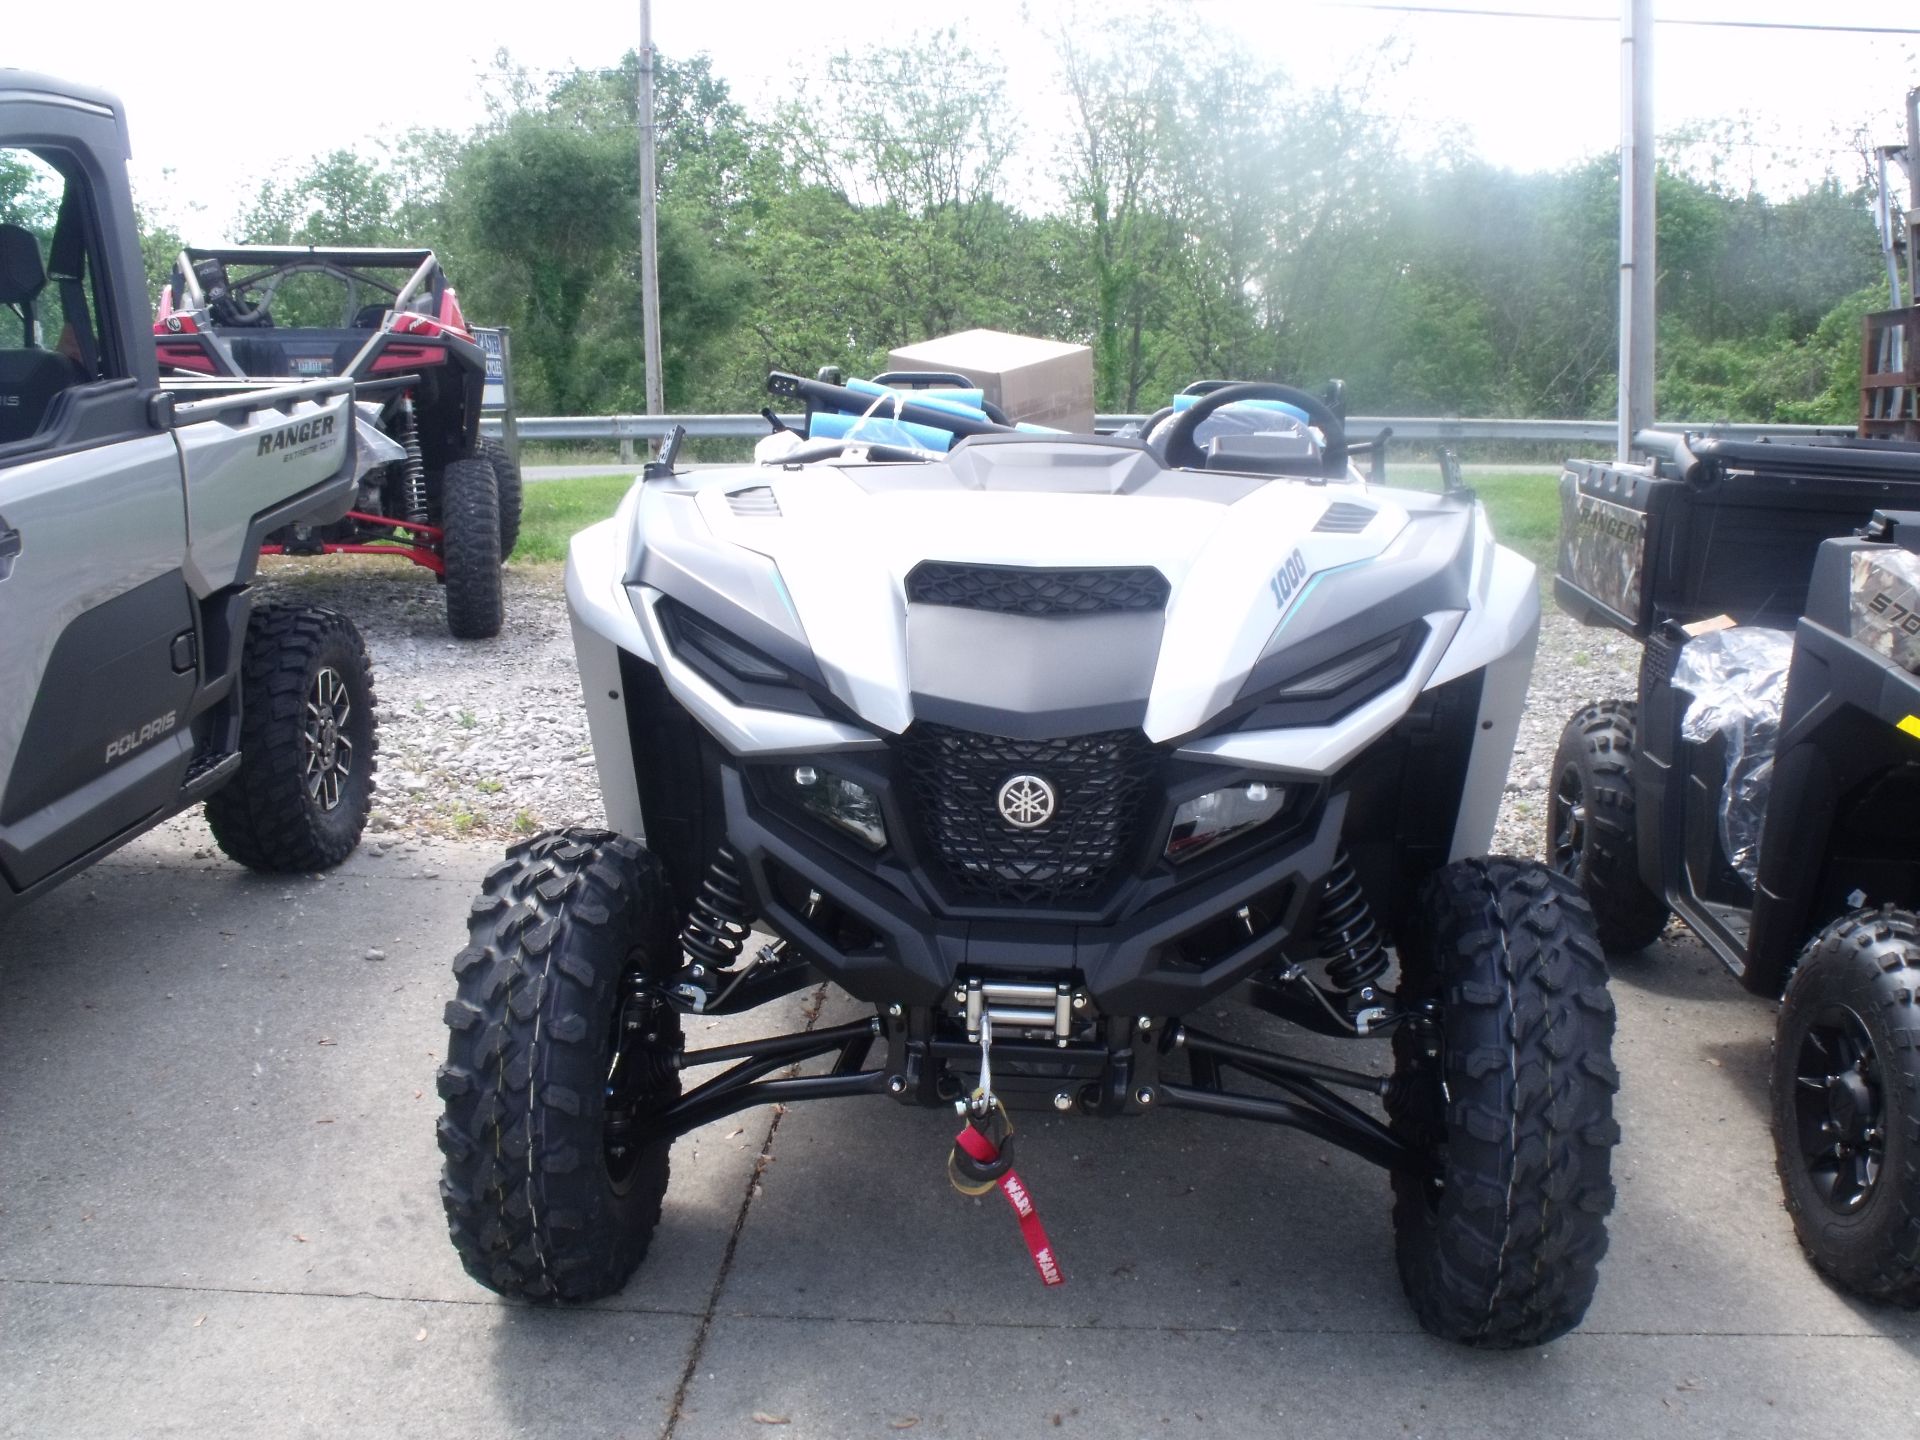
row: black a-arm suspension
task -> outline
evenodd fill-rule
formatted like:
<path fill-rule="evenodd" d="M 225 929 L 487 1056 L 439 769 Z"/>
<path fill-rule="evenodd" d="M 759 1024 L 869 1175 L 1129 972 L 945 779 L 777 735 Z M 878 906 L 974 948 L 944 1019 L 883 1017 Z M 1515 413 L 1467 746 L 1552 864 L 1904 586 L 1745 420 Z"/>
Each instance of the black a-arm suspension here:
<path fill-rule="evenodd" d="M 1383 1078 L 1229 1042 L 1183 1025 L 1173 1032 L 1173 1044 L 1187 1052 L 1193 1085 L 1162 1083 L 1158 1086 L 1160 1102 L 1169 1106 L 1283 1125 L 1308 1133 L 1384 1167 L 1399 1168 L 1416 1163 L 1411 1152 L 1383 1121 L 1335 1093 L 1334 1086 L 1381 1096 L 1387 1084 Z M 1284 1097 L 1252 1094 L 1227 1089 L 1223 1072 L 1232 1068 L 1281 1090 Z"/>
<path fill-rule="evenodd" d="M 716 1119 L 761 1104 L 881 1093 L 887 1081 L 885 1071 L 862 1068 L 881 1030 L 877 1018 L 839 1026 L 684 1052 L 677 1060 L 682 1071 L 732 1060 L 739 1062 L 681 1095 L 675 1102 L 645 1119 L 643 1139 L 673 1138 Z M 828 1074 L 765 1079 L 778 1069 L 838 1051 Z"/>
<path fill-rule="evenodd" d="M 1147 1078 L 1126 1109 L 1134 1113 L 1157 1104 L 1296 1128 L 1388 1169 L 1415 1166 L 1420 1160 L 1382 1120 L 1335 1092 L 1346 1090 L 1381 1097 L 1388 1082 L 1382 1077 L 1234 1043 L 1184 1025 L 1173 1030 L 1169 1046 L 1188 1055 L 1191 1084 Z M 671 1139 L 714 1120 L 757 1105 L 888 1093 L 905 1099 L 909 1086 L 885 1065 L 868 1069 L 868 1062 L 886 1027 L 877 1016 L 847 1024 L 688 1051 L 677 1057 L 677 1068 L 684 1071 L 732 1062 L 717 1075 L 697 1085 L 643 1121 L 640 1139 Z M 835 1057 L 825 1074 L 774 1077 L 775 1071 L 830 1055 Z M 1257 1094 L 1229 1088 L 1225 1077 L 1231 1070 L 1275 1088 L 1280 1094 Z M 1093 1046 L 1062 1053 L 1049 1046 L 1038 1054 L 1067 1060 L 1091 1058 Z M 1094 1110 L 1083 1101 L 1072 1109 Z"/>

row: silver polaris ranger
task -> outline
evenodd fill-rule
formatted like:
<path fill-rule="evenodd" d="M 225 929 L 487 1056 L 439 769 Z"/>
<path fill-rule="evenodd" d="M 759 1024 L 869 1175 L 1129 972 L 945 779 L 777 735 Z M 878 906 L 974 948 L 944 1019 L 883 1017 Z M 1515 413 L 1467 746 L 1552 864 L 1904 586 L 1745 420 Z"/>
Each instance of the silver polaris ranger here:
<path fill-rule="evenodd" d="M 1360 475 L 1331 404 L 1287 385 L 1198 386 L 1135 439 L 1070 435 L 1011 427 L 973 392 L 830 384 L 776 373 L 769 389 L 808 406 L 805 429 L 768 437 L 758 464 L 676 473 L 670 455 L 635 484 L 614 518 L 574 538 L 566 585 L 610 830 L 556 832 L 516 845 L 486 880 L 459 958 L 440 1132 L 451 1235 L 470 1274 L 501 1293 L 563 1303 L 617 1291 L 641 1262 L 660 1213 L 674 1137 L 753 1104 L 871 1095 L 966 1116 L 949 1169 L 970 1194 L 1008 1175 L 1007 1105 L 1166 1124 L 1185 1109 L 1291 1126 L 1390 1171 L 1399 1268 L 1419 1320 L 1435 1334 L 1486 1347 L 1539 1344 L 1577 1325 L 1592 1298 L 1611 1202 L 1613 1012 L 1590 911 L 1573 884 L 1534 862 L 1486 857 L 1530 672 L 1540 610 L 1534 567 L 1496 543 L 1472 494 L 1388 489 Z M 825 979 L 873 1010 L 856 1023 L 699 1050 L 684 1047 L 680 1017 L 739 1013 Z M 1240 1003 L 1322 1037 L 1392 1045 L 1392 1074 L 1255 1043 L 1286 1028 L 1246 1022 L 1230 1040 L 1191 1021 Z"/>
<path fill-rule="evenodd" d="M 361 636 L 347 616 L 313 606 L 258 603 L 256 564 L 271 535 L 336 521 L 350 509 L 371 453 L 359 433 L 351 378 L 299 384 L 159 379 L 135 214 L 126 175 L 130 139 L 121 103 L 103 91 L 17 70 L 0 69 L 0 171 L 13 184 L 0 233 L 0 917 L 171 816 L 201 802 L 215 840 L 228 856 L 258 871 L 315 871 L 340 863 L 357 845 L 370 811 L 375 735 L 372 671 Z"/>

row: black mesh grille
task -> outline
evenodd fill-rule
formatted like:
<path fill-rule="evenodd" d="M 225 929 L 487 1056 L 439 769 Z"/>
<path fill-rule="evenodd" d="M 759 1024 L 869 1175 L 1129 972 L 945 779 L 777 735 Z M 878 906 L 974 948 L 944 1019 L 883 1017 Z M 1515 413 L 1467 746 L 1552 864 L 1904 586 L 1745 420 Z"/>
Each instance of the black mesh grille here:
<path fill-rule="evenodd" d="M 1328 507 L 1314 527 L 1315 532 L 1350 534 L 1357 533 L 1365 529 L 1376 513 L 1372 508 L 1344 501 L 1336 501 Z"/>
<path fill-rule="evenodd" d="M 976 903 L 1023 905 L 1085 903 L 1102 890 L 1116 866 L 1134 854 L 1146 805 L 1158 779 L 1158 754 L 1139 730 L 1114 731 L 1056 740 L 1016 740 L 919 723 L 897 742 L 923 841 L 934 864 L 959 897 Z M 1036 776 L 1051 786 L 1056 798 L 1052 818 L 1032 829 L 1018 829 L 1002 817 L 998 800 L 1003 785 L 1020 774 Z"/>
<path fill-rule="evenodd" d="M 1645 694 L 1670 680 L 1677 664 L 1680 647 L 1665 638 L 1661 632 L 1656 631 L 1644 640 L 1641 661 L 1640 694 Z"/>
<path fill-rule="evenodd" d="M 1171 589 L 1163 574 L 1149 567 L 1098 569 L 1041 569 L 986 566 L 929 561 L 921 563 L 907 576 L 907 598 L 912 602 L 1032 616 L 1087 614 L 1164 609 Z"/>

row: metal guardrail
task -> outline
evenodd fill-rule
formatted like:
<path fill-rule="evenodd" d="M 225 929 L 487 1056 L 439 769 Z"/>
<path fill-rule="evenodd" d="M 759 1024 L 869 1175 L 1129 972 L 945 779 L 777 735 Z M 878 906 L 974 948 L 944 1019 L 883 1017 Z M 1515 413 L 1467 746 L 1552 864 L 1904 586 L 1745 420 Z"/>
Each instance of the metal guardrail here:
<path fill-rule="evenodd" d="M 1616 422 L 1575 420 L 1357 416 L 1346 421 L 1349 438 L 1360 442 L 1390 429 L 1394 439 L 1404 442 L 1541 441 L 1578 445 L 1611 444 L 1617 436 Z M 768 433 L 767 421 L 758 414 L 700 414 L 688 415 L 539 416 L 518 418 L 517 428 L 520 441 L 614 441 L 628 452 L 635 441 L 661 439 L 676 425 L 684 427 L 689 438 L 757 438 Z M 1852 427 L 1795 425 L 1707 424 L 1700 422 L 1660 422 L 1659 427 L 1741 439 L 1852 435 Z M 1106 433 L 1145 419 L 1143 415 L 1097 415 L 1096 429 Z M 483 432 L 498 435 L 498 419 L 482 419 Z M 798 423 L 798 414 L 782 417 Z"/>

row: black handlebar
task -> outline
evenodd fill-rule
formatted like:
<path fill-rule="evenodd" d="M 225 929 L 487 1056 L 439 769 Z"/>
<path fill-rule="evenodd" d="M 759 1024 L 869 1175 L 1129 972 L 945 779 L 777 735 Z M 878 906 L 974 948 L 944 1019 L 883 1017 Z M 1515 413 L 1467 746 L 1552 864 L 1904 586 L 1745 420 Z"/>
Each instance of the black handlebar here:
<path fill-rule="evenodd" d="M 977 435 L 1016 433 L 1013 426 L 985 420 L 974 420 L 950 410 L 903 400 L 896 408 L 890 400 L 880 399 L 848 388 L 783 372 L 769 373 L 767 389 L 770 394 L 804 401 L 810 413 L 816 409 L 863 414 L 871 409 L 876 418 L 896 419 L 945 431 L 961 438 Z"/>
<path fill-rule="evenodd" d="M 977 388 L 972 381 L 956 372 L 936 371 L 902 370 L 885 372 L 872 377 L 872 383 L 903 388 L 926 388 L 939 386 L 962 389 Z"/>
<path fill-rule="evenodd" d="M 1701 462 L 1691 448 L 1692 437 L 1687 433 L 1643 428 L 1632 436 L 1632 448 L 1666 463 L 1680 479 L 1690 484 L 1697 484 L 1702 476 Z"/>

